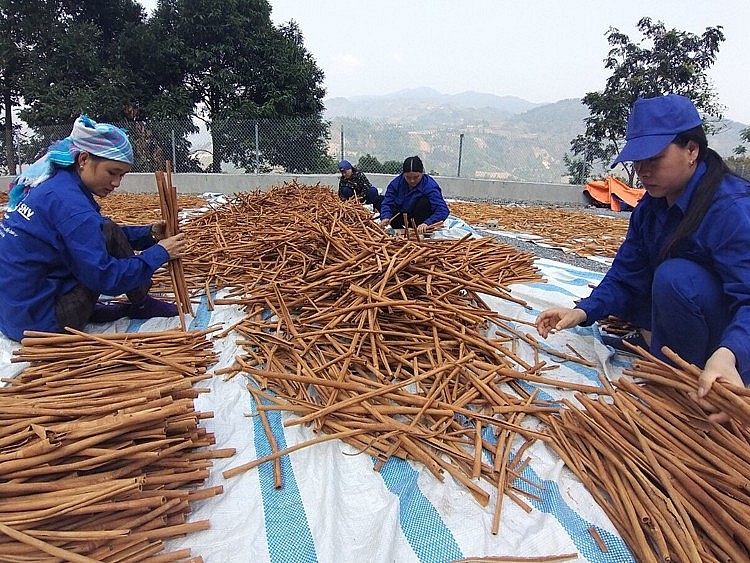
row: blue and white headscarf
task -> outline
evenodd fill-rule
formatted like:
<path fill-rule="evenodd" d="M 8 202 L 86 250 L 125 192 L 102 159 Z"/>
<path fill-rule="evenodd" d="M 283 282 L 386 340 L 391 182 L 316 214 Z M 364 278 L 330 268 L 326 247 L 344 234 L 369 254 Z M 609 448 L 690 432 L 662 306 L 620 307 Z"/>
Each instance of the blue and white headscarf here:
<path fill-rule="evenodd" d="M 81 115 L 75 122 L 70 136 L 53 143 L 44 155 L 36 161 L 25 171 L 15 177 L 9 188 L 9 210 L 14 210 L 30 190 L 52 176 L 57 168 L 63 168 L 73 165 L 78 154 L 84 151 L 101 158 L 133 164 L 133 149 L 125 131 L 111 124 L 95 122 L 85 115 Z"/>

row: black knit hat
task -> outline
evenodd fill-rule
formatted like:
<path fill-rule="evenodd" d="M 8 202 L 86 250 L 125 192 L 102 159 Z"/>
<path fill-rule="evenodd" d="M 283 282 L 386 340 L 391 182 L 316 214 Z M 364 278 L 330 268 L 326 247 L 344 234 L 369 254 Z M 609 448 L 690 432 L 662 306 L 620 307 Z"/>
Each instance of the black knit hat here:
<path fill-rule="evenodd" d="M 421 160 L 418 156 L 412 156 L 407 158 L 406 158 L 403 164 L 403 172 L 424 172 L 424 168 L 423 164 Z"/>

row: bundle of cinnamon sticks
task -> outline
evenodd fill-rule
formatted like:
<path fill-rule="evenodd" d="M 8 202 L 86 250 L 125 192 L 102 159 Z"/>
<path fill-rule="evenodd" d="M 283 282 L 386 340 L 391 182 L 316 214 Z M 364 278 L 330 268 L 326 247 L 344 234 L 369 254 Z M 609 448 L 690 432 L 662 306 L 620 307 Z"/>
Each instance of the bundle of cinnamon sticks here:
<path fill-rule="evenodd" d="M 167 554 L 162 540 L 208 528 L 208 521 L 185 522 L 193 503 L 222 493 L 222 487 L 200 488 L 208 476 L 212 458 L 232 456 L 233 450 L 209 450 L 215 439 L 198 424 L 212 414 L 196 412 L 192 400 L 205 390 L 193 385 L 209 377 L 205 371 L 215 360 L 204 332 L 170 331 L 154 333 L 89 335 L 76 331 L 66 334 L 28 333 L 12 361 L 29 363 L 27 367 L 0 390 L 0 554 L 7 560 L 127 561 L 135 563 L 162 561 L 201 561 L 186 550 Z"/>

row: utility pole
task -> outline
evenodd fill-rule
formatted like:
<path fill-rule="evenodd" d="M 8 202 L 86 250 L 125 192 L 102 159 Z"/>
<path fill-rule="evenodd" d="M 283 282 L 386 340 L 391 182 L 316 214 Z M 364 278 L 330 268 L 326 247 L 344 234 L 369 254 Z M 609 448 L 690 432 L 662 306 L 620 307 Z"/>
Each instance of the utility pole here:
<path fill-rule="evenodd" d="M 172 157 L 172 172 L 177 173 L 176 154 L 176 147 L 175 132 L 173 128 L 171 131 Z"/>
<path fill-rule="evenodd" d="M 257 119 L 254 124 L 255 142 L 255 175 L 259 174 L 260 155 L 259 144 L 259 125 Z"/>
<path fill-rule="evenodd" d="M 340 129 L 340 160 L 344 160 L 344 131 L 343 124 L 341 124 Z"/>
<path fill-rule="evenodd" d="M 464 135 L 464 133 L 460 133 L 459 149 L 458 164 L 457 173 L 457 177 L 461 177 L 462 150 Z"/>

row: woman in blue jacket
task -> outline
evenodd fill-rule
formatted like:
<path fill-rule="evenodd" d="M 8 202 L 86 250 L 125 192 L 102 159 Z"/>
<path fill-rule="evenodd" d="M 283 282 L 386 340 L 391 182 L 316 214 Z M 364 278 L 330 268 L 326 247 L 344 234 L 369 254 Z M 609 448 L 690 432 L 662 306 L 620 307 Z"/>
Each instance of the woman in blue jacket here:
<path fill-rule="evenodd" d="M 380 209 L 380 224 L 385 227 L 389 225 L 394 228 L 404 228 L 404 214 L 408 215 L 409 227 L 415 222 L 418 233 L 424 233 L 433 229 L 435 225 L 445 220 L 449 214 L 449 210 L 441 191 L 440 187 L 433 177 L 424 173 L 423 163 L 417 155 L 405 159 L 403 166 L 403 173 L 392 180 L 387 187 Z"/>
<path fill-rule="evenodd" d="M 739 386 L 750 384 L 750 182 L 732 173 L 717 153 L 709 148 L 700 116 L 690 100 L 677 94 L 636 100 L 628 121 L 625 146 L 613 164 L 630 160 L 646 192 L 632 214 L 627 235 L 603 281 L 572 309 L 554 308 L 543 311 L 536 320 L 537 331 L 546 338 L 550 331 L 590 324 L 612 314 L 642 328 L 624 340 L 640 343 L 656 356 L 666 360 L 661 348 L 666 346 L 682 358 L 702 369 L 696 398 L 706 409 L 711 408 L 703 399 L 715 380 Z M 719 413 L 710 416 L 717 421 L 726 421 L 726 415 Z"/>
<path fill-rule="evenodd" d="M 152 274 L 164 263 L 181 255 L 185 243 L 183 233 L 166 239 L 164 221 L 152 225 L 120 227 L 102 215 L 93 196 L 105 197 L 120 185 L 121 178 L 130 170 L 133 160 L 132 147 L 124 131 L 109 124 L 98 124 L 84 115 L 76 120 L 70 136 L 53 144 L 45 155 L 14 180 L 9 191 L 9 204 L 0 227 L 0 331 L 11 339 L 20 340 L 25 330 L 60 332 L 67 326 L 81 330 L 87 322 L 105 322 L 126 316 L 141 318 L 178 315 L 177 306 L 148 296 Z M 109 305 L 97 302 L 100 294 L 115 296 L 126 293 L 130 302 Z"/>

